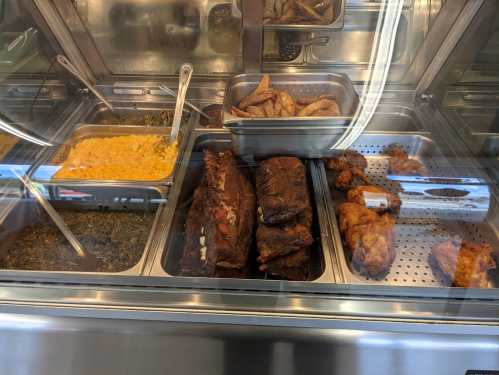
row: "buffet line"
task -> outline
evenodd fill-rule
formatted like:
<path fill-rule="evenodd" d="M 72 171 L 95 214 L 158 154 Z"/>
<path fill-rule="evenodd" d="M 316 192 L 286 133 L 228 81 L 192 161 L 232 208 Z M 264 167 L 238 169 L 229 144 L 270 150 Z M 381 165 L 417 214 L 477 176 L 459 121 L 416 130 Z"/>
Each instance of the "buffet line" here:
<path fill-rule="evenodd" d="M 244 75 L 234 77 L 227 86 L 224 104 L 216 103 L 204 108 L 210 120 L 185 109 L 179 139 L 175 143 L 168 140 L 174 109 L 159 103 L 130 106 L 122 102 L 113 103 L 114 113 L 99 103 L 74 125 L 63 144 L 43 149 L 27 176 L 48 199 L 83 246 L 99 260 L 94 270 L 84 270 L 64 237 L 28 191 L 21 188 L 21 199 L 2 199 L 2 249 L 0 253 L 0 273 L 11 272 L 19 276 L 37 274 L 181 277 L 220 279 L 249 279 L 264 283 L 273 280 L 321 283 L 343 283 L 430 287 L 498 288 L 499 278 L 494 257 L 499 245 L 494 227 L 488 219 L 495 209 L 488 181 L 478 172 L 456 170 L 412 108 L 381 104 L 368 129 L 349 150 L 318 156 L 333 135 L 340 135 L 358 107 L 358 97 L 350 81 L 340 74 Z M 2 150 L 7 157 L 15 146 L 6 141 Z"/>

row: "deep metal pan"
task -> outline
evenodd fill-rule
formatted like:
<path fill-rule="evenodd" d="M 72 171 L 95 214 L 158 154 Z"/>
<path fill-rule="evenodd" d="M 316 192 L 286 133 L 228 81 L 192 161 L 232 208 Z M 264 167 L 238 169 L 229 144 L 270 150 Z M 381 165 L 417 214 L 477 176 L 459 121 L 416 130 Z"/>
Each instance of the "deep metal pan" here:
<path fill-rule="evenodd" d="M 255 90 L 264 74 L 242 74 L 233 77 L 227 82 L 224 105 L 224 123 L 227 128 L 232 129 L 250 126 L 288 126 L 291 120 L 294 125 L 299 124 L 311 126 L 327 126 L 342 125 L 352 117 L 356 110 L 359 102 L 358 96 L 351 82 L 347 76 L 341 74 L 327 73 L 270 73 L 271 87 L 286 91 L 295 98 L 302 96 L 316 96 L 326 94 L 334 95 L 341 110 L 341 116 L 333 117 L 303 117 L 281 118 L 268 118 L 252 119 L 236 117 L 231 114 L 231 106 L 237 106 L 241 100 Z"/>
<path fill-rule="evenodd" d="M 220 132 L 201 133 L 193 143 L 193 148 L 188 162 L 185 167 L 185 177 L 181 183 L 177 184 L 171 194 L 173 198 L 169 205 L 169 213 L 163 228 L 163 237 L 153 263 L 150 276 L 165 276 L 172 277 L 180 275 L 180 260 L 182 256 L 186 218 L 193 194 L 201 179 L 203 168 L 203 150 L 207 148 L 216 151 L 222 151 L 230 148 L 230 139 L 228 134 Z M 325 208 L 322 196 L 316 184 L 315 168 L 311 168 L 310 172 L 311 186 L 314 190 L 314 208 L 316 220 L 314 233 L 317 243 L 312 251 L 311 261 L 310 276 L 312 282 L 334 282 L 334 276 L 331 269 L 330 246 L 328 231 L 322 227 L 328 224 L 325 220 Z M 215 280 L 220 287 L 226 279 L 218 279 L 206 278 L 206 280 Z M 251 282 L 270 282 L 272 280 L 257 279 L 251 279 Z"/>
<path fill-rule="evenodd" d="M 102 137 L 109 137 L 127 135 L 159 135 L 169 137 L 172 128 L 164 127 L 155 127 L 124 125 L 100 125 L 82 124 L 72 133 L 68 141 L 58 149 L 54 147 L 47 151 L 38 164 L 31 177 L 34 181 L 44 183 L 75 184 L 92 185 L 101 184 L 118 185 L 122 184 L 157 185 L 172 185 L 173 183 L 184 153 L 188 136 L 188 129 L 186 129 L 186 134 L 180 137 L 180 141 L 177 158 L 174 169 L 171 175 L 161 180 L 155 181 L 95 180 L 61 180 L 51 179 L 56 170 L 55 166 L 62 162 L 69 151 L 71 146 L 87 138 Z"/>
<path fill-rule="evenodd" d="M 410 195 L 399 194 L 402 201 L 402 208 L 395 227 L 397 257 L 388 273 L 375 277 L 368 277 L 359 273 L 351 263 L 348 254 L 344 249 L 334 208 L 344 200 L 344 195 L 331 187 L 333 182 L 325 168 L 323 161 L 318 161 L 320 180 L 324 193 L 334 246 L 333 258 L 336 263 L 333 267 L 346 283 L 420 287 L 441 287 L 450 286 L 449 281 L 434 267 L 430 256 L 431 248 L 435 243 L 458 237 L 479 243 L 485 240 L 490 242 L 495 249 L 499 245 L 492 219 L 495 209 L 490 202 L 476 208 L 475 212 L 471 209 L 446 210 L 446 202 L 442 200 L 442 211 L 429 210 L 429 205 L 421 204 L 413 204 Z M 460 171 L 453 177 L 452 165 L 448 163 L 436 144 L 432 140 L 429 134 L 409 134 L 379 133 L 377 134 L 363 134 L 352 147 L 366 156 L 368 163 L 367 175 L 372 183 L 392 190 L 397 189 L 396 182 L 386 179 L 388 158 L 382 154 L 388 145 L 397 144 L 404 147 L 410 157 L 418 160 L 426 166 L 432 176 L 439 177 L 435 180 L 443 181 L 445 177 L 458 179 Z M 497 285 L 498 279 L 492 282 Z M 401 188 L 405 191 L 403 183 Z"/>
<path fill-rule="evenodd" d="M 345 16 L 346 0 L 331 0 L 332 6 L 332 21 L 328 24 L 274 24 L 268 23 L 263 26 L 267 29 L 280 30 L 310 31 L 321 30 L 334 30 L 343 29 L 345 21 Z"/>
<path fill-rule="evenodd" d="M 140 260 L 128 270 L 113 273 L 103 272 L 57 271 L 33 270 L 0 269 L 0 278 L 13 279 L 28 279 L 45 280 L 49 279 L 68 280 L 75 276 L 92 277 L 92 279 L 103 278 L 111 276 L 138 276 L 142 274 L 151 249 L 154 248 L 154 233 L 166 201 L 167 189 L 158 187 L 131 187 L 126 185 L 110 187 L 92 186 L 70 185 L 44 185 L 43 190 L 56 209 L 67 209 L 81 211 L 96 211 L 149 212 L 154 218 Z M 0 219 L 3 230 L 1 235 L 0 257 L 2 257 L 10 246 L 14 246 L 19 235 L 25 227 L 33 225 L 44 225 L 36 212 L 40 212 L 34 199 L 27 197 L 23 199 L 18 199 L 7 202 L 1 211 Z"/>

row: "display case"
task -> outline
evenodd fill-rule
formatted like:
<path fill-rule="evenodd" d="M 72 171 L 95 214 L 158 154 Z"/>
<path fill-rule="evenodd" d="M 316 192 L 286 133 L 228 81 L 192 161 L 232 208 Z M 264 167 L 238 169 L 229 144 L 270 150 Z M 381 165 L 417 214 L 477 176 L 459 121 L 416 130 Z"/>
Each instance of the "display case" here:
<path fill-rule="evenodd" d="M 262 373 L 453 374 L 479 370 L 499 370 L 499 199 L 498 52 L 499 4 L 494 0 L 257 0 L 147 0 L 5 0 L 0 2 L 0 291 L 2 332 L 17 349 L 3 355 L 7 374 L 165 373 Z M 186 62 L 192 71 L 190 79 L 180 83 Z"/>

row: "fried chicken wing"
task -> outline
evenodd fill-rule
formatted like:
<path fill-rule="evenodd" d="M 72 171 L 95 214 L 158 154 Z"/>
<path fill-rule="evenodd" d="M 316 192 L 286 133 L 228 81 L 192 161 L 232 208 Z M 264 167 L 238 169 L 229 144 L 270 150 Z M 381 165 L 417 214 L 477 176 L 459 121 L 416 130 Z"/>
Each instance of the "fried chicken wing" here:
<path fill-rule="evenodd" d="M 283 91 L 279 92 L 279 98 L 282 105 L 282 108 L 286 110 L 286 111 L 289 115 L 294 116 L 296 115 L 296 105 L 294 99 L 287 93 L 288 92 Z"/>
<path fill-rule="evenodd" d="M 397 212 L 401 205 L 401 201 L 398 195 L 394 194 L 379 186 L 369 185 L 359 186 L 349 190 L 347 193 L 347 201 L 355 203 L 368 207 L 374 211 L 381 213 L 387 211 L 392 211 Z"/>
<path fill-rule="evenodd" d="M 326 99 L 321 99 L 308 105 L 304 108 L 299 111 L 298 114 L 299 117 L 304 117 L 311 116 L 314 112 L 327 109 L 335 105 L 337 106 L 337 104 L 334 100 Z"/>
<path fill-rule="evenodd" d="M 248 107 L 247 108 L 247 112 L 253 117 L 259 118 L 266 117 L 266 115 L 263 109 L 258 106 L 250 106 Z"/>
<path fill-rule="evenodd" d="M 489 282 L 488 271 L 496 268 L 496 264 L 492 256 L 492 249 L 491 245 L 487 243 L 477 244 L 467 241 L 459 241 L 450 240 L 436 244 L 433 246 L 431 255 L 442 272 L 451 280 L 453 285 L 459 287 L 472 288 L 489 288 Z"/>
<path fill-rule="evenodd" d="M 254 92 L 254 94 L 258 95 L 268 91 L 270 87 L 270 78 L 269 74 L 264 74 L 262 78 Z"/>
<path fill-rule="evenodd" d="M 273 98 L 275 94 L 274 92 L 264 92 L 258 94 L 254 93 L 242 99 L 238 106 L 240 110 L 245 110 L 250 106 L 254 106 L 262 103 L 268 100 Z"/>
<path fill-rule="evenodd" d="M 417 176 L 424 176 L 428 175 L 428 171 L 425 166 L 418 161 L 414 159 L 410 159 L 404 149 L 398 146 L 394 146 L 386 153 L 390 156 L 389 161 L 389 173 L 396 175 Z"/>

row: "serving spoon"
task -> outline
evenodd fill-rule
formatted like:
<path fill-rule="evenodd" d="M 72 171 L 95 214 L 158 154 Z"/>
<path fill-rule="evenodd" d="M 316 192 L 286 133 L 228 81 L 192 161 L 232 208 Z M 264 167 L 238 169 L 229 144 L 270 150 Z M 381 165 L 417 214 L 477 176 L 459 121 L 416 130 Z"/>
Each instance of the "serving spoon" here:
<path fill-rule="evenodd" d="M 179 73 L 179 86 L 174 116 L 173 120 L 170 141 L 176 141 L 178 137 L 180 127 L 187 90 L 193 73 L 193 68 L 192 64 L 186 63 L 181 66 Z"/>
<path fill-rule="evenodd" d="M 79 265 L 82 271 L 95 271 L 102 265 L 102 261 L 98 259 L 95 255 L 85 250 L 83 246 L 69 228 L 65 222 L 49 202 L 37 188 L 27 176 L 21 176 L 15 172 L 14 172 L 26 188 L 34 197 L 41 206 L 56 225 L 70 244 L 72 248 L 81 261 Z"/>

